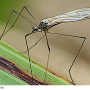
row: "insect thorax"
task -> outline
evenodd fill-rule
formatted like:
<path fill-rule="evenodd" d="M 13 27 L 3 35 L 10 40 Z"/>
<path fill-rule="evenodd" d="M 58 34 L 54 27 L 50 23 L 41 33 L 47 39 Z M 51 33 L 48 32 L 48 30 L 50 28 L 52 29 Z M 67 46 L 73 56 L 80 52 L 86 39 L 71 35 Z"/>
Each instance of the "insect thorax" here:
<path fill-rule="evenodd" d="M 50 22 L 44 21 L 42 20 L 40 23 L 38 28 L 42 30 L 40 31 L 46 31 L 50 28 L 49 23 Z"/>

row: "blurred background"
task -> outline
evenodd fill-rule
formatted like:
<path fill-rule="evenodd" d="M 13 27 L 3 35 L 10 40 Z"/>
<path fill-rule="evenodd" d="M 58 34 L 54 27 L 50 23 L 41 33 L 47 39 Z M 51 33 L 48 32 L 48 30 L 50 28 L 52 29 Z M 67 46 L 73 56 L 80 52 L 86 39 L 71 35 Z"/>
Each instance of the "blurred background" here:
<path fill-rule="evenodd" d="M 12 10 L 14 10 L 18 12 L 24 7 L 22 6 L 26 6 L 31 13 L 35 18 L 38 23 L 43 19 L 51 17 L 64 13 L 76 10 L 82 8 L 86 7 L 90 7 L 90 0 L 0 0 L 0 35 L 1 35 L 4 29 L 9 17 Z M 76 60 L 72 69 L 71 70 L 72 77 L 75 83 L 75 84 L 82 85 L 90 85 L 90 49 L 89 51 L 90 45 L 90 20 L 88 19 L 89 20 L 85 20 L 76 22 L 64 23 L 51 28 L 50 32 L 61 33 L 66 34 L 79 36 L 83 36 L 87 38 L 81 51 Z M 71 81 L 70 78 L 68 71 L 83 41 L 83 39 L 76 38 L 63 36 L 58 35 L 54 35 L 48 34 L 48 38 L 50 47 L 51 48 L 49 64 L 49 68 L 56 73 Z M 25 39 L 25 35 L 28 33 L 32 32 L 32 29 L 30 25 L 24 18 L 20 17 L 14 26 L 2 39 L 3 41 L 22 52 L 26 51 Z M 48 56 L 48 50 L 46 41 L 45 36 L 35 47 L 30 50 L 30 54 L 31 58 L 39 62 L 45 66 L 46 66 L 46 64 Z M 28 37 L 28 41 L 29 47 L 33 45 L 44 33 L 42 32 L 43 33 L 38 33 L 31 35 Z M 15 20 L 17 16 L 17 14 L 13 13 L 7 28 L 8 30 Z M 22 14 L 23 15 L 30 20 L 35 23 L 35 22 L 25 9 Z"/>

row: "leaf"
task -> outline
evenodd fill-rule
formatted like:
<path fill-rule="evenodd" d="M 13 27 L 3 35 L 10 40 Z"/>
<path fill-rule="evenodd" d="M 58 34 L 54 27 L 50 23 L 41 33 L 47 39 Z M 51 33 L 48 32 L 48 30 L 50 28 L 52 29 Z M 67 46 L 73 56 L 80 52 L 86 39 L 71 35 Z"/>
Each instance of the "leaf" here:
<path fill-rule="evenodd" d="M 32 75 L 30 74 L 31 72 L 29 63 L 28 58 L 27 56 L 16 50 L 5 43 L 1 41 L 0 42 L 0 56 L 6 59 L 14 64 L 22 70 L 27 74 L 30 76 Z M 55 73 L 48 69 L 46 77 L 46 82 L 45 83 L 52 85 L 71 85 L 72 83 L 64 78 L 59 76 Z M 39 80 L 37 81 L 43 82 L 44 80 L 46 68 L 45 67 L 34 60 L 31 59 L 32 71 L 32 72 L 34 79 Z"/>

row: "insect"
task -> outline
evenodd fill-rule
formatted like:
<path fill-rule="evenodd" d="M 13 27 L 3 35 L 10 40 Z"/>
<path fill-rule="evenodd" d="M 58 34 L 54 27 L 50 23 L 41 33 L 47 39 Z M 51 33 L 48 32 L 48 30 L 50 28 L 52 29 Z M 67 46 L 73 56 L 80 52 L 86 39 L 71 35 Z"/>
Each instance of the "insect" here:
<path fill-rule="evenodd" d="M 12 10 L 10 16 L 3 32 L 0 38 L 0 41 L 4 35 L 12 28 L 13 28 L 14 25 L 20 16 L 22 17 L 29 22 L 32 28 L 32 32 L 25 35 L 25 39 L 27 48 L 27 51 L 25 53 L 27 52 L 28 54 L 31 71 L 31 74 L 33 83 L 34 83 L 33 78 L 31 63 L 30 58 L 29 50 L 35 46 L 43 37 L 46 37 L 47 45 L 49 53 L 48 54 L 47 63 L 45 75 L 44 82 L 45 84 L 46 77 L 48 66 L 50 54 L 50 47 L 48 42 L 47 33 L 53 34 L 62 35 L 70 37 L 79 38 L 83 39 L 83 41 L 73 61 L 70 67 L 69 72 L 70 77 L 73 83 L 75 84 L 73 79 L 71 75 L 71 72 L 70 72 L 75 61 L 78 55 L 79 54 L 82 47 L 86 39 L 86 37 L 78 36 L 70 35 L 55 33 L 49 32 L 50 29 L 55 26 L 62 23 L 72 22 L 79 21 L 83 20 L 88 19 L 90 18 L 90 8 L 85 8 L 79 9 L 74 11 L 59 15 L 60 16 L 56 16 L 49 18 L 43 20 L 38 24 L 33 16 L 27 8 L 28 7 L 24 6 L 20 13 L 19 13 L 14 10 Z M 45 33 L 34 45 L 29 48 L 28 44 L 27 39 L 28 36 L 34 33 L 41 32 L 43 31 Z M 11 17 L 12 13 L 16 13 L 18 15 L 16 19 L 10 28 L 7 30 L 6 29 Z M 35 24 L 30 20 L 26 18 L 26 17 L 21 14 L 22 13 L 24 9 L 28 12 L 31 17 L 35 20 L 36 24 Z"/>

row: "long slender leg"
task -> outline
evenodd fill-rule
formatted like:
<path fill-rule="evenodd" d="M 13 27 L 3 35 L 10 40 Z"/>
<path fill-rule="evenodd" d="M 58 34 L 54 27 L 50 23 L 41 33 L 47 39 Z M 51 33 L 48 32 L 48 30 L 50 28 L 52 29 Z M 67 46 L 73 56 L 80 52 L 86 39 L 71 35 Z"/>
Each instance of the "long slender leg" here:
<path fill-rule="evenodd" d="M 38 24 L 34 17 L 33 16 L 27 8 L 26 6 L 22 7 L 25 8 L 35 21 L 37 24 Z"/>
<path fill-rule="evenodd" d="M 24 6 L 20 13 L 19 13 L 14 10 L 12 10 L 8 20 L 6 25 L 1 36 L 0 37 L 0 41 L 4 35 L 12 28 L 13 28 L 13 27 L 20 16 L 22 17 L 29 22 L 32 28 L 33 28 L 32 24 L 35 24 L 31 22 L 33 21 L 31 21 L 22 15 L 21 14 L 24 9 L 25 8 L 28 12 L 30 16 L 32 16 L 32 17 L 35 21 L 36 22 L 35 18 L 34 18 L 27 8 L 25 7 L 27 6 Z M 17 14 L 18 16 L 10 28 L 6 31 L 7 26 L 9 22 L 13 12 Z"/>
<path fill-rule="evenodd" d="M 73 80 L 70 72 L 73 65 L 76 59 L 79 54 L 84 43 L 86 39 L 85 37 L 79 37 L 84 39 L 80 47 L 78 52 L 75 57 L 70 67 L 69 72 L 70 77 L 73 83 L 75 84 Z"/>
<path fill-rule="evenodd" d="M 46 38 L 48 49 L 49 50 L 47 62 L 45 75 L 44 82 L 45 84 L 46 77 L 48 66 L 50 54 L 50 47 L 48 41 L 47 35 L 45 31 L 45 34 Z"/>
<path fill-rule="evenodd" d="M 34 85 L 33 77 L 31 64 L 29 51 L 28 47 L 27 36 L 33 34 L 33 31 L 32 33 L 26 34 L 25 37 L 26 44 L 28 53 L 29 61 L 31 71 L 32 81 Z"/>
<path fill-rule="evenodd" d="M 45 35 L 42 36 L 34 45 L 29 48 L 28 46 L 27 37 L 28 36 L 34 33 L 35 33 L 37 32 L 33 32 L 28 34 L 27 35 L 26 33 L 25 38 L 27 49 L 26 53 L 27 52 L 28 53 L 29 61 L 31 72 L 32 80 L 33 84 L 34 84 L 32 71 L 31 63 L 30 59 L 30 55 L 29 50 L 35 46 Z"/>
<path fill-rule="evenodd" d="M 86 39 L 86 37 L 79 36 L 69 35 L 56 33 L 46 32 L 52 34 L 62 35 L 66 36 L 79 38 L 83 39 L 83 41 L 75 57 L 69 69 L 69 74 L 71 79 L 74 84 L 75 84 L 73 79 L 71 75 L 71 71 L 72 67 L 76 60 L 76 59 L 80 52 L 82 47 L 83 46 Z"/>
<path fill-rule="evenodd" d="M 37 43 L 46 35 L 43 35 L 38 41 L 27 50 L 24 52 L 21 53 L 27 53 L 28 51 L 29 50 L 33 48 L 33 47 L 37 45 Z"/>

